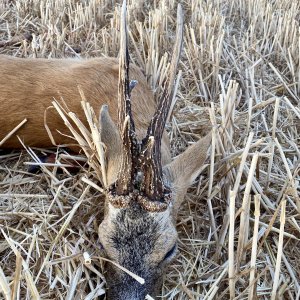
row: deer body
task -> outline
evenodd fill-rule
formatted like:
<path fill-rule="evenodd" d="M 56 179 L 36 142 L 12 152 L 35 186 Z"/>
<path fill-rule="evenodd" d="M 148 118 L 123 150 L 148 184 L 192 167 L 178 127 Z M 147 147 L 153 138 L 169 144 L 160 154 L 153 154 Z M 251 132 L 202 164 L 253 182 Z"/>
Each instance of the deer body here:
<path fill-rule="evenodd" d="M 44 111 L 52 105 L 53 100 L 63 101 L 71 111 L 75 113 L 86 124 L 83 110 L 80 103 L 82 99 L 79 92 L 78 87 L 82 90 L 86 99 L 97 113 L 103 104 L 107 104 L 110 109 L 110 114 L 114 122 L 118 121 L 117 107 L 118 91 L 119 61 L 115 58 L 96 58 L 87 60 L 69 59 L 36 59 L 30 58 L 24 59 L 4 55 L 0 55 L 0 107 L 2 114 L 0 118 L 0 141 L 16 126 L 25 118 L 29 120 L 15 133 L 22 139 L 26 145 L 44 148 L 53 146 L 44 125 L 44 113 L 46 117 L 46 122 L 49 127 L 57 145 L 74 143 L 75 142 L 58 132 L 59 131 L 68 134 L 63 120 L 53 108 Z M 133 115 L 136 121 L 137 137 L 141 138 L 145 135 L 148 125 L 156 109 L 156 105 L 153 94 L 148 85 L 146 79 L 138 67 L 132 65 L 129 76 L 139 82 L 132 92 L 132 101 Z M 1 148 L 22 148 L 21 144 L 15 135 L 2 144 Z M 170 155 L 167 135 L 164 135 L 162 143 L 163 147 L 162 153 L 164 161 L 170 160 Z"/>
<path fill-rule="evenodd" d="M 168 140 L 163 131 L 173 96 L 173 87 L 181 49 L 183 30 L 182 12 L 179 4 L 178 9 L 177 34 L 168 80 L 164 86 L 165 90 L 157 106 L 143 76 L 136 67 L 129 66 L 129 60 L 126 30 L 126 6 L 124 2 L 121 15 L 121 31 L 120 64 L 114 59 L 94 59 L 87 61 L 61 60 L 46 60 L 18 59 L 0 56 L 0 106 L 3 117 L 0 117 L 0 139 L 23 119 L 28 117 L 28 123 L 18 133 L 26 143 L 42 147 L 49 146 L 50 142 L 45 131 L 43 117 L 45 109 L 51 105 L 52 98 L 63 98 L 70 110 L 81 116 L 83 115 L 76 86 L 80 85 L 86 98 L 96 111 L 101 107 L 99 119 L 99 129 L 101 140 L 106 146 L 106 173 L 102 174 L 104 178 L 105 199 L 105 212 L 104 219 L 99 227 L 99 239 L 105 255 L 112 261 L 145 279 L 144 285 L 138 282 L 114 264 L 110 264 L 105 275 L 108 287 L 107 300 L 143 300 L 148 294 L 154 298 L 159 292 L 162 285 L 162 277 L 166 268 L 175 257 L 177 250 L 176 216 L 187 189 L 198 175 L 205 160 L 210 143 L 210 134 L 191 146 L 171 162 Z M 47 115 L 47 124 L 53 128 L 63 131 L 64 125 L 60 117 L 48 110 Z M 131 78 L 140 81 L 131 94 L 129 82 L 129 68 Z M 14 138 L 7 142 L 6 147 L 20 147 Z M 56 143 L 66 143 L 65 139 L 58 134 L 54 136 Z"/>

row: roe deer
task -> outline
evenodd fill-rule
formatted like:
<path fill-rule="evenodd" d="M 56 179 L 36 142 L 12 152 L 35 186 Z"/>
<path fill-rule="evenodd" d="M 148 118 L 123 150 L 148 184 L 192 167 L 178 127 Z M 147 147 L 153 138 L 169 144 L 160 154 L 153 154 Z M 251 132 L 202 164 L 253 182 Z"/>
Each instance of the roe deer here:
<path fill-rule="evenodd" d="M 188 188 L 198 175 L 206 158 L 211 139 L 209 135 L 192 145 L 183 153 L 171 161 L 168 141 L 164 130 L 173 95 L 173 88 L 182 44 L 183 22 L 181 6 L 178 4 L 176 40 L 172 57 L 169 77 L 164 86 L 164 92 L 156 107 L 153 96 L 147 87 L 145 81 L 136 67 L 130 67 L 131 77 L 140 81 L 131 94 L 129 72 L 129 59 L 126 28 L 126 1 L 124 0 L 121 16 L 121 41 L 119 67 L 114 59 L 98 59 L 82 62 L 71 60 L 27 60 L 1 58 L 0 85 L 0 108 L 8 113 L 5 121 L 0 119 L 0 130 L 9 131 L 26 116 L 29 122 L 17 133 L 28 143 L 40 146 L 49 146 L 51 141 L 47 139 L 41 114 L 50 104 L 53 97 L 61 96 L 72 111 L 83 118 L 77 87 L 79 83 L 87 99 L 95 109 L 102 104 L 99 120 L 101 141 L 106 145 L 106 181 L 105 191 L 106 195 L 104 219 L 99 227 L 99 238 L 107 258 L 126 268 L 144 279 L 145 283 L 141 284 L 114 265 L 110 266 L 105 275 L 108 287 L 107 300 L 142 300 L 148 295 L 155 297 L 160 291 L 162 284 L 162 277 L 166 268 L 175 256 L 177 251 L 177 242 L 176 219 L 178 210 Z M 59 116 L 52 114 L 50 122 L 61 131 L 64 125 Z M 18 147 L 16 140 L 12 139 L 7 142 L 7 147 Z M 58 133 L 55 137 L 57 143 L 66 142 Z M 118 90 L 116 78 L 119 69 Z M 14 111 L 8 104 L 14 102 Z M 110 107 L 111 115 L 107 112 Z M 11 119 L 17 123 L 12 124 Z"/>
<path fill-rule="evenodd" d="M 177 212 L 188 187 L 199 174 L 200 168 L 205 160 L 210 143 L 210 134 L 191 146 L 174 160 L 162 167 L 161 158 L 161 141 L 170 107 L 173 95 L 173 88 L 182 45 L 183 27 L 183 19 L 180 3 L 178 7 L 176 40 L 172 57 L 168 82 L 165 83 L 164 90 L 155 113 L 149 124 L 146 135 L 140 142 L 136 136 L 134 118 L 131 113 L 131 108 L 129 78 L 129 60 L 126 29 L 126 6 L 124 1 L 121 16 L 120 76 L 119 83 L 119 96 L 118 105 L 119 117 L 117 125 L 111 120 L 106 106 L 102 106 L 100 114 L 100 129 L 101 139 L 107 146 L 107 159 L 108 171 L 106 175 L 106 209 L 104 219 L 99 228 L 99 235 L 100 241 L 109 259 L 126 268 L 145 279 L 145 284 L 141 284 L 130 276 L 113 265 L 107 270 L 106 278 L 108 287 L 107 298 L 117 300 L 125 299 L 130 300 L 145 299 L 146 295 L 156 296 L 161 288 L 164 270 L 174 257 L 177 250 L 177 233 L 175 227 Z M 111 140 L 118 141 L 110 146 Z"/>

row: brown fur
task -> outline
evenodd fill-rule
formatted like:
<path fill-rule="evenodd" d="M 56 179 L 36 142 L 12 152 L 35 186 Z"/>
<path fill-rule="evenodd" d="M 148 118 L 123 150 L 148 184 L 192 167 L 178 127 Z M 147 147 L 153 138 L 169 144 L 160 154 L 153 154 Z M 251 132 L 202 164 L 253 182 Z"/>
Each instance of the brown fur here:
<path fill-rule="evenodd" d="M 82 100 L 78 90 L 78 85 L 82 89 L 87 100 L 98 114 L 102 104 L 108 104 L 113 121 L 117 122 L 117 113 L 118 81 L 119 71 L 118 60 L 114 58 L 98 58 L 86 60 L 65 59 L 61 60 L 55 59 L 24 59 L 0 55 L 0 140 L 24 119 L 28 119 L 27 123 L 16 133 L 27 145 L 46 148 L 52 145 L 44 126 L 44 113 L 54 99 L 63 100 L 72 112 L 76 113 L 86 125 L 85 118 L 80 102 Z M 130 69 L 130 77 L 139 82 L 132 92 L 132 104 L 133 114 L 136 125 L 138 138 L 143 138 L 151 118 L 155 111 L 156 105 L 152 92 L 149 88 L 145 78 L 139 69 L 132 65 Z M 70 139 L 60 134 L 56 130 L 69 134 L 61 118 L 53 108 L 47 111 L 47 124 L 50 128 L 57 145 L 72 143 Z M 0 148 L 21 148 L 22 146 L 15 135 L 4 143 Z M 168 139 L 165 134 L 162 142 L 165 161 L 170 160 Z"/>

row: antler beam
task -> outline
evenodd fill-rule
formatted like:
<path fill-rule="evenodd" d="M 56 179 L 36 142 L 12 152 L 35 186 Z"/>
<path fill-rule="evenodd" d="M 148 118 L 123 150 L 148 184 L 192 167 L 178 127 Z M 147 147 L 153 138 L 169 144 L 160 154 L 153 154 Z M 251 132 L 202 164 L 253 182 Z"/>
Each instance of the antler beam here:
<path fill-rule="evenodd" d="M 177 16 L 177 21 L 176 40 L 170 65 L 169 79 L 165 84 L 165 89 L 159 101 L 158 107 L 149 125 L 146 138 L 142 141 L 142 150 L 140 162 L 141 166 L 141 170 L 144 175 L 144 179 L 141 186 L 141 189 L 150 200 L 152 202 L 156 202 L 157 209 L 160 210 L 167 205 L 167 199 L 170 192 L 168 187 L 164 186 L 163 179 L 161 161 L 161 141 L 169 111 L 174 94 L 174 87 L 178 64 L 182 47 L 183 33 L 183 17 L 181 5 L 178 3 Z M 155 206 L 153 203 L 151 204 L 148 203 L 149 206 Z"/>
<path fill-rule="evenodd" d="M 121 11 L 120 35 L 121 33 L 120 43 L 119 75 L 118 95 L 118 106 L 119 128 L 123 143 L 123 154 L 122 163 L 117 182 L 116 183 L 116 191 L 117 195 L 126 195 L 131 189 L 132 191 L 133 173 L 132 158 L 136 148 L 135 128 L 131 110 L 130 90 L 129 71 L 129 62 L 128 39 L 127 35 L 126 12 L 126 1 L 124 0 Z"/>

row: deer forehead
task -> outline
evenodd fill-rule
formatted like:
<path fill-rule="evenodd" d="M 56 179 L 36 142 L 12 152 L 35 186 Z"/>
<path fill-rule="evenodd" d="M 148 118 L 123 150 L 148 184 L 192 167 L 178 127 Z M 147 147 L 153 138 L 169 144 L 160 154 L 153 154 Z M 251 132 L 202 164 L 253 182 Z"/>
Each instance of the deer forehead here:
<path fill-rule="evenodd" d="M 109 204 L 107 213 L 99 228 L 99 236 L 101 242 L 106 249 L 108 255 L 122 263 L 127 260 L 134 258 L 134 261 L 146 261 L 156 263 L 163 259 L 165 254 L 173 245 L 177 238 L 177 234 L 169 208 L 165 211 L 157 213 L 147 212 L 137 204 L 126 208 L 115 208 L 113 205 Z"/>

